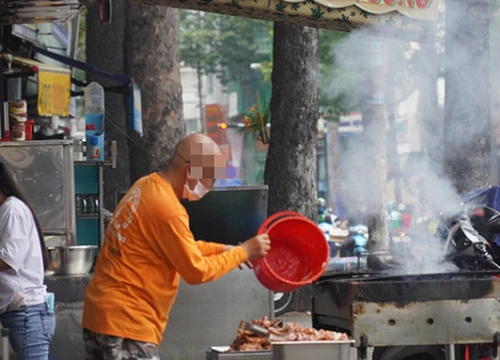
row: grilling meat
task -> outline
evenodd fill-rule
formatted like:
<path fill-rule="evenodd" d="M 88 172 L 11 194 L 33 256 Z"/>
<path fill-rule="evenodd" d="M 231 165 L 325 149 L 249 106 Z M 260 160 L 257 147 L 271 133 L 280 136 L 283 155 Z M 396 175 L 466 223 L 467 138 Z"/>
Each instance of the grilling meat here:
<path fill-rule="evenodd" d="M 311 328 L 303 328 L 299 323 L 284 323 L 278 319 L 270 320 L 266 316 L 261 319 L 251 320 L 251 323 L 259 326 L 268 330 L 268 337 L 255 334 L 251 331 L 245 330 L 245 322 L 241 321 L 237 332 L 237 336 L 231 345 L 229 351 L 251 351 L 270 350 L 272 342 L 293 341 L 310 341 L 333 340 L 338 341 L 349 340 L 347 334 L 332 331 L 322 330 L 318 330 Z"/>

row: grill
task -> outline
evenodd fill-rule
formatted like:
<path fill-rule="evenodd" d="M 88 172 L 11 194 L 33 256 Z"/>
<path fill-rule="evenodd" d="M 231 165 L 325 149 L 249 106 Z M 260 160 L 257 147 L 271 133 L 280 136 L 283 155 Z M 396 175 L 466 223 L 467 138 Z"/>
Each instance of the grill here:
<path fill-rule="evenodd" d="M 333 275 L 323 277 L 313 285 L 313 327 L 345 331 L 352 336 L 358 348 L 392 346 L 433 345 L 483 343 L 494 343 L 500 326 L 500 271 L 482 271 L 477 272 L 416 275 L 404 275 L 364 273 Z"/>

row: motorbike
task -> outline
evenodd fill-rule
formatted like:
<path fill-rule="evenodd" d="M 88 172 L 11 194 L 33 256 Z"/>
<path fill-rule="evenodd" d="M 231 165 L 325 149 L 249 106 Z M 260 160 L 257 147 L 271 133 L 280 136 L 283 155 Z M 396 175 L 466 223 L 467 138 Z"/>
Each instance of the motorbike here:
<path fill-rule="evenodd" d="M 290 311 L 290 309 L 295 297 L 294 292 L 276 292 L 273 294 L 274 308 L 274 313 L 275 317 L 278 317 Z"/>
<path fill-rule="evenodd" d="M 356 225 L 348 228 L 349 232 L 348 236 L 343 242 L 340 248 L 340 257 L 344 257 L 363 256 L 367 254 L 368 232 L 368 227 L 364 225 Z"/>
<path fill-rule="evenodd" d="M 476 190 L 464 196 L 465 201 L 458 210 L 442 216 L 436 234 L 441 241 L 444 262 L 451 262 L 462 271 L 493 270 L 500 270 L 500 211 L 500 188 L 496 187 L 491 189 Z M 448 359 L 444 346 L 407 346 L 403 347 L 387 347 L 375 348 L 372 356 L 372 360 L 443 360 Z M 455 352 L 455 360 L 489 360 L 496 350 L 489 344 L 471 344 L 457 346 Z"/>

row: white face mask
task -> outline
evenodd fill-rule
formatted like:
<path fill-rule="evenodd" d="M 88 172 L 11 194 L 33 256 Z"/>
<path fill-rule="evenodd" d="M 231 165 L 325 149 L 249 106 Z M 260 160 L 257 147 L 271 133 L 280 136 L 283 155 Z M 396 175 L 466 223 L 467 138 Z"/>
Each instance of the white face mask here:
<path fill-rule="evenodd" d="M 198 180 L 194 190 L 191 190 L 187 182 L 184 186 L 183 193 L 183 198 L 185 198 L 189 200 L 190 201 L 195 201 L 199 200 L 205 196 L 209 191 L 202 183 Z"/>

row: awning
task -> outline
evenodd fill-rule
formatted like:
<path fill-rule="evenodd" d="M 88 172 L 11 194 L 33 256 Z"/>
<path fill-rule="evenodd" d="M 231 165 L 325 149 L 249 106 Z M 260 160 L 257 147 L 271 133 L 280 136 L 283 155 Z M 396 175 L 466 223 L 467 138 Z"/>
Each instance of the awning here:
<path fill-rule="evenodd" d="M 38 112 L 39 116 L 69 116 L 70 98 L 74 93 L 71 90 L 71 83 L 77 82 L 79 87 L 83 87 L 87 85 L 71 78 L 71 70 L 67 68 L 48 65 L 32 59 L 6 54 L 2 54 L 3 57 L 11 59 L 16 66 L 22 68 L 32 74 L 37 74 L 38 86 L 37 102 Z M 115 91 L 123 94 L 128 93 L 130 98 L 131 122 L 131 128 L 141 136 L 143 135 L 142 114 L 141 91 L 134 80 L 118 74 L 111 74 L 74 59 L 71 59 L 34 46 L 32 46 L 31 50 L 56 60 L 64 64 L 81 69 L 87 72 L 101 76 L 119 83 L 119 85 L 114 87 L 107 87 L 106 90 Z"/>
<path fill-rule="evenodd" d="M 410 18 L 428 21 L 433 21 L 437 20 L 438 8 L 438 2 L 435 0 L 312 0 L 315 2 L 329 8 L 345 8 L 351 6 L 355 6 L 371 14 L 385 14 L 395 12 Z M 283 0 L 292 3 L 299 3 L 304 1 L 298 0 Z"/>
<path fill-rule="evenodd" d="M 438 0 L 297 0 L 148 0 L 147 3 L 179 8 L 190 9 L 271 21 L 281 21 L 303 26 L 315 27 L 341 31 L 351 31 L 362 26 L 367 27 L 374 36 L 387 36 L 394 37 L 396 33 L 399 38 L 418 41 L 423 39 L 429 29 L 434 29 L 438 11 Z"/>
<path fill-rule="evenodd" d="M 10 0 L 0 2 L 0 14 L 2 22 L 12 24 L 29 24 L 38 23 L 61 22 L 67 21 L 80 12 L 88 1 L 86 0 Z"/>

